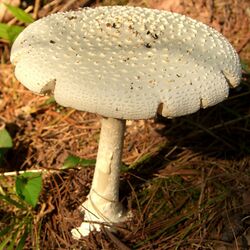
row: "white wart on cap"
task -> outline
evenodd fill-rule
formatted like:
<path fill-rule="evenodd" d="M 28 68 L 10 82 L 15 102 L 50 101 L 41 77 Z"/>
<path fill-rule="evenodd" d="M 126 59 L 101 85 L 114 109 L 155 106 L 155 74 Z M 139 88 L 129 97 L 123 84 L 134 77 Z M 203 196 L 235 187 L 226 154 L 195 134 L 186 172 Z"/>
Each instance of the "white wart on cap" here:
<path fill-rule="evenodd" d="M 108 117 L 123 119 L 145 119 L 154 117 L 157 112 L 167 117 L 173 117 L 193 113 L 199 109 L 214 105 L 228 97 L 229 87 L 236 87 L 240 83 L 241 71 L 238 55 L 226 39 L 219 33 L 213 29 L 201 23 L 181 15 L 164 11 L 135 7 L 114 6 L 108 7 L 88 8 L 78 11 L 54 14 L 37 21 L 26 28 L 19 36 L 12 47 L 11 60 L 16 67 L 15 72 L 16 78 L 32 91 L 43 94 L 53 92 L 56 100 L 61 105 L 102 115 Z"/>

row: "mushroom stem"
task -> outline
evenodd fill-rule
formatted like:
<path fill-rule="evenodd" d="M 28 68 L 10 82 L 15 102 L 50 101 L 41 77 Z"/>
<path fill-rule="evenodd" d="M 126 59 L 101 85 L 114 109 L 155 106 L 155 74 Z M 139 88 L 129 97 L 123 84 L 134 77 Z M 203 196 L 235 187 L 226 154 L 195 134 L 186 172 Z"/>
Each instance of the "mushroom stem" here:
<path fill-rule="evenodd" d="M 93 179 L 92 186 L 89 197 L 89 199 L 91 195 L 91 199 L 99 202 L 106 201 L 114 202 L 114 203 L 119 201 L 119 181 L 121 160 L 122 154 L 124 137 L 125 127 L 125 120 L 116 119 L 112 118 L 102 118 L 102 125 L 100 137 L 99 146 L 97 157 L 96 167 Z"/>
<path fill-rule="evenodd" d="M 119 202 L 119 185 L 120 169 L 126 120 L 110 118 L 103 118 L 102 123 L 97 159 L 92 185 L 88 198 L 82 205 L 81 208 L 84 212 L 84 221 L 79 228 L 73 229 L 72 232 L 74 238 L 78 239 L 82 236 L 87 236 L 91 230 L 100 230 L 101 226 L 101 223 L 105 223 L 105 226 L 110 227 L 112 224 L 124 221 L 127 217 L 122 206 Z"/>

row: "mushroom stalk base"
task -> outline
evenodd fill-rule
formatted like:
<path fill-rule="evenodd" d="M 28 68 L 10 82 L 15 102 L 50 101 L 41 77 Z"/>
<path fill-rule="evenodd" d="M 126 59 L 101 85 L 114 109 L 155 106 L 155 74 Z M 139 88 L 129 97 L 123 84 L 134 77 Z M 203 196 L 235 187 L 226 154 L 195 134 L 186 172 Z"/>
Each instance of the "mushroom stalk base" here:
<path fill-rule="evenodd" d="M 123 146 L 125 127 L 125 120 L 110 118 L 102 118 L 102 124 L 99 145 L 95 170 L 91 189 L 86 201 L 82 205 L 80 209 L 84 211 L 84 222 L 82 222 L 81 226 L 72 230 L 72 234 L 75 239 L 79 239 L 83 236 L 87 236 L 91 231 L 95 230 L 99 231 L 102 225 L 112 230 L 113 223 L 117 223 L 125 221 L 129 217 L 119 202 L 119 187 L 120 169 Z"/>

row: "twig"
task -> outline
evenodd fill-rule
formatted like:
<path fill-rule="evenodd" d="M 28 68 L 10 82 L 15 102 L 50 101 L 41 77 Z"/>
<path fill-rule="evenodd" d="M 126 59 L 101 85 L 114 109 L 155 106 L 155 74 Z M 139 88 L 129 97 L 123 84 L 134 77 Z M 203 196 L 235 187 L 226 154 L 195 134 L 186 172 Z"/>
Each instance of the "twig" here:
<path fill-rule="evenodd" d="M 0 173 L 0 176 L 15 176 L 29 172 L 30 173 L 44 173 L 42 172 L 49 173 L 54 173 L 59 171 L 61 170 L 55 170 L 39 169 L 34 169 L 30 170 L 16 171 L 8 172 Z"/>
<path fill-rule="evenodd" d="M 35 18 L 36 20 L 38 16 L 38 12 L 40 7 L 40 1 L 42 0 L 35 0 L 34 8 L 33 13 L 34 20 Z"/>
<path fill-rule="evenodd" d="M 210 15 L 209 18 L 209 22 L 212 23 L 214 19 L 214 0 L 208 0 L 208 3 L 209 7 L 208 5 L 210 13 L 208 14 Z"/>
<path fill-rule="evenodd" d="M 130 248 L 128 247 L 123 243 L 113 234 L 108 230 L 103 227 L 103 229 L 108 236 L 113 242 L 114 243 L 115 243 L 118 248 L 118 249 L 123 250 L 130 250 Z"/>
<path fill-rule="evenodd" d="M 249 44 L 250 40 L 250 35 L 245 39 L 243 41 L 237 50 L 238 54 L 239 53 Z"/>

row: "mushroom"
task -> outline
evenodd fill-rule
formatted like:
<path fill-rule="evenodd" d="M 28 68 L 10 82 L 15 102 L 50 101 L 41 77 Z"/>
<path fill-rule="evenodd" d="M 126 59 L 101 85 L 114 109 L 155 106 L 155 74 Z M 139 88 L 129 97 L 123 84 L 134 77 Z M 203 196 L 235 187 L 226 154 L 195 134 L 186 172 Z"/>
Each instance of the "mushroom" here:
<path fill-rule="evenodd" d="M 121 160 L 126 119 L 146 119 L 155 117 L 156 113 L 169 118 L 186 115 L 216 104 L 228 97 L 230 87 L 235 87 L 239 84 L 241 76 L 241 69 L 237 53 L 226 39 L 217 31 L 201 23 L 179 14 L 169 12 L 138 7 L 120 6 L 87 8 L 81 10 L 53 14 L 37 21 L 28 26 L 18 37 L 13 45 L 11 53 L 11 61 L 15 66 L 15 74 L 18 80 L 29 89 L 38 94 L 53 94 L 57 103 L 63 106 L 99 114 L 103 117 L 96 165 L 91 189 L 86 201 L 81 205 L 85 212 L 84 221 L 79 228 L 72 230 L 73 236 L 78 239 L 95 229 L 100 230 L 100 222 L 110 229 L 114 223 L 126 221 L 130 216 L 123 208 L 119 200 L 119 168 Z"/>

